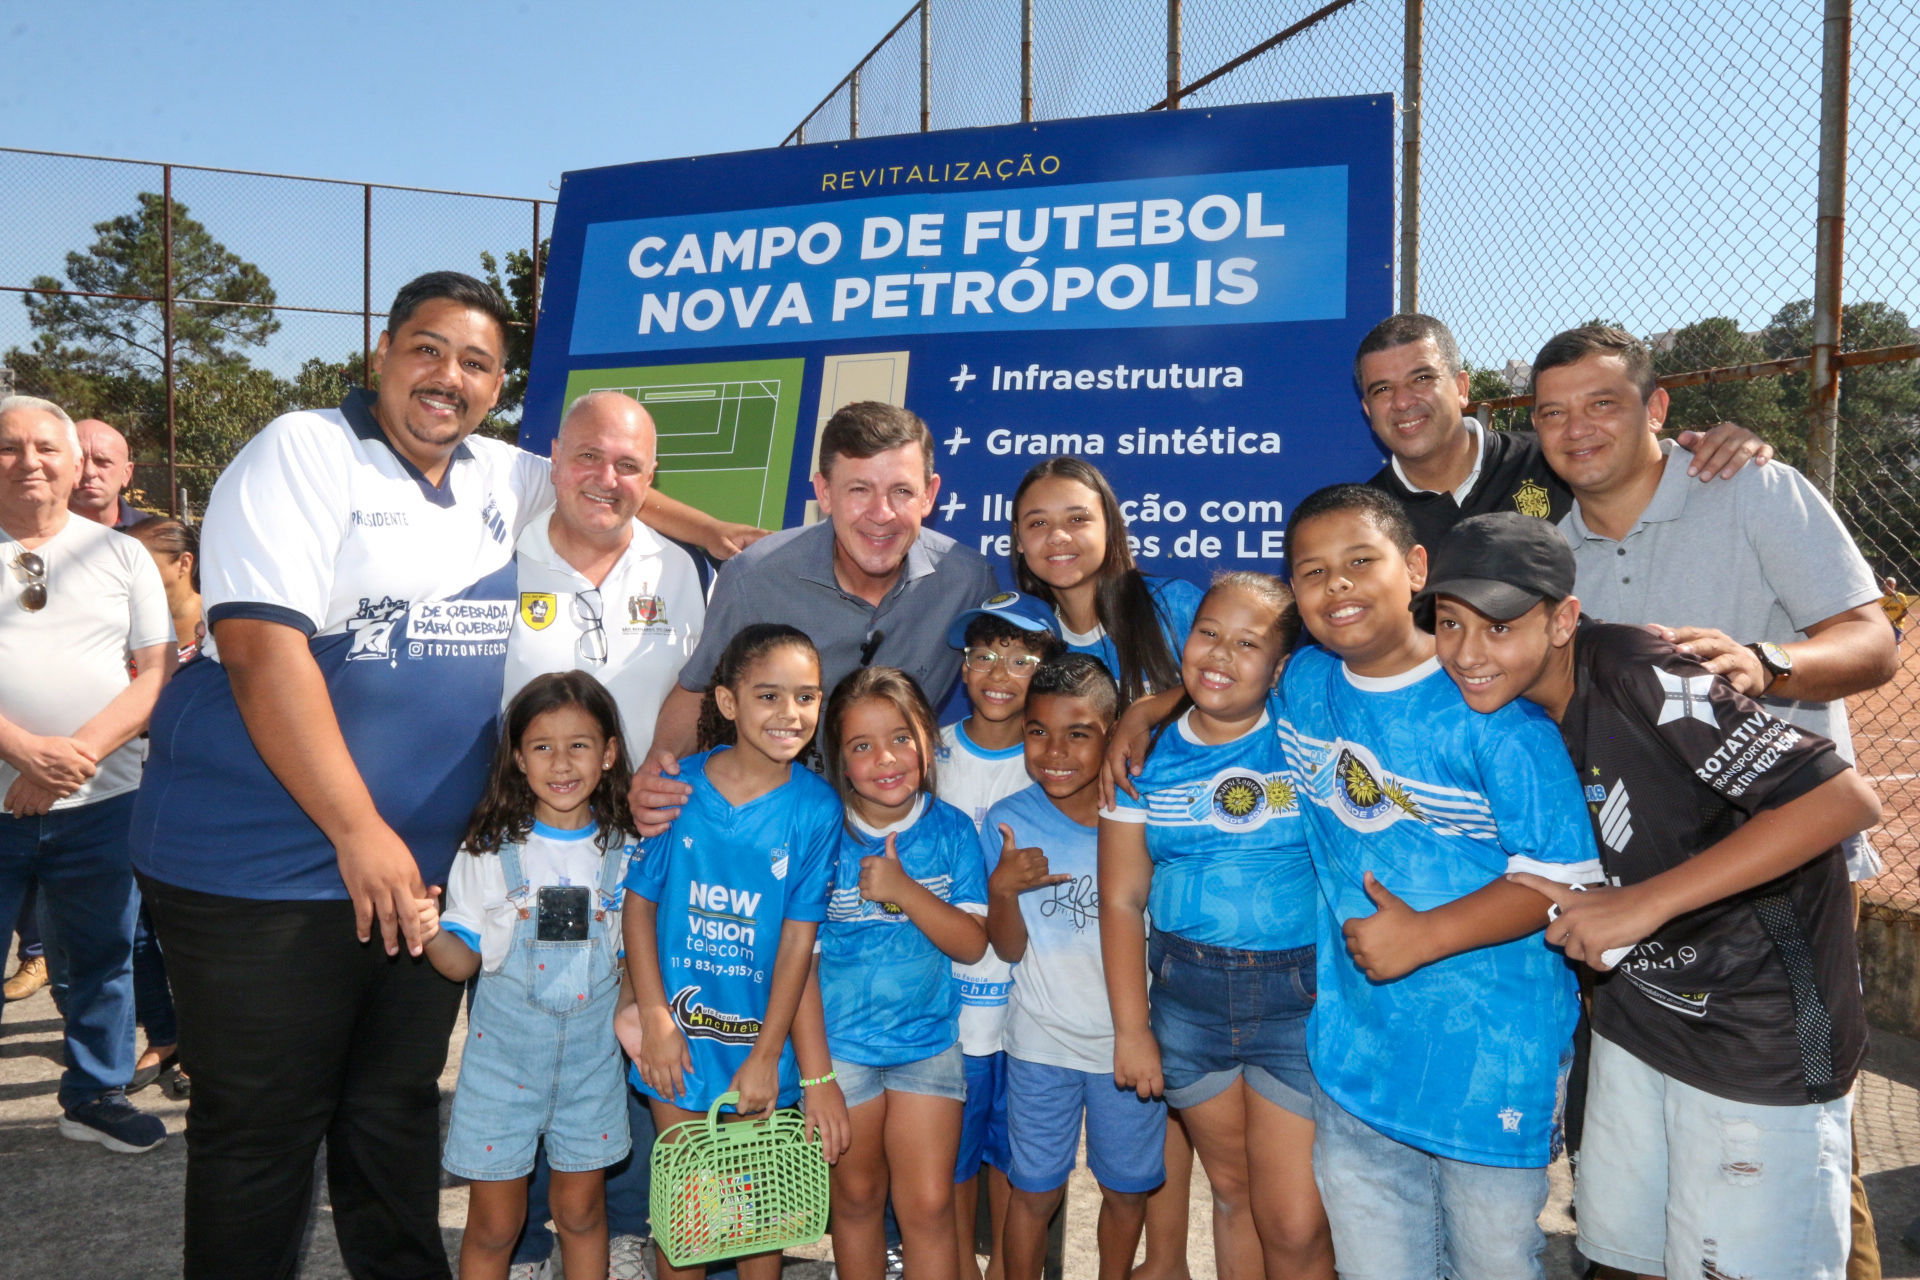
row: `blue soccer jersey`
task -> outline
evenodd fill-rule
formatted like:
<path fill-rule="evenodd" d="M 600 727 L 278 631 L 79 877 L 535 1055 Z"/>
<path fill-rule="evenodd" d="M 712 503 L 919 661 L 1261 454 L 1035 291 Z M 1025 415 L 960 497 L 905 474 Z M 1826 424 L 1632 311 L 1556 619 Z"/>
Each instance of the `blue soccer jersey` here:
<path fill-rule="evenodd" d="M 1392 982 L 1374 983 L 1351 961 L 1341 932 L 1344 921 L 1376 911 L 1362 884 L 1365 871 L 1416 910 L 1431 909 L 1479 889 L 1509 871 L 1526 870 L 1565 883 L 1597 881 L 1601 872 L 1578 782 L 1554 723 L 1532 703 L 1516 702 L 1489 716 L 1472 711 L 1435 660 L 1393 678 L 1357 677 L 1325 649 L 1308 645 L 1295 653 L 1285 672 L 1282 736 L 1300 795 L 1321 892 L 1317 1001 L 1310 1022 L 1310 1055 L 1317 1082 L 1342 1107 L 1386 1135 L 1435 1155 L 1500 1167 L 1538 1167 L 1549 1163 L 1557 1140 L 1560 1086 L 1576 1014 L 1573 971 L 1539 934 L 1445 958 Z"/>
<path fill-rule="evenodd" d="M 1185 579 L 1143 575 L 1156 610 L 1163 634 L 1177 663 L 1204 594 L 1200 588 Z M 1085 635 L 1067 630 L 1062 622 L 1063 636 L 1070 651 L 1089 654 L 1100 659 L 1118 681 L 1121 674 L 1116 645 L 1103 627 Z"/>
<path fill-rule="evenodd" d="M 885 838 L 858 829 L 850 822 L 841 831 L 830 900 L 820 938 L 820 978 L 829 1043 L 834 1057 L 874 1068 L 901 1065 L 942 1053 L 958 1041 L 959 992 L 952 976 L 952 961 L 899 909 L 861 898 L 859 884 L 862 858 L 885 853 Z M 985 873 L 976 829 L 971 818 L 946 802 L 926 795 L 911 826 L 895 832 L 895 849 L 908 874 L 944 902 L 984 917 L 986 910 Z"/>
<path fill-rule="evenodd" d="M 1148 910 L 1155 927 L 1209 945 L 1257 951 L 1286 950 L 1315 942 L 1318 912 L 1314 873 L 1299 805 L 1270 712 L 1255 728 L 1231 742 L 1207 745 L 1192 734 L 1189 711 L 1160 735 L 1136 784 L 1141 800 L 1117 791 L 1117 808 L 1103 815 L 1110 820 L 1144 824 L 1153 871 Z"/>
<path fill-rule="evenodd" d="M 718 749 L 683 760 L 679 774 L 694 790 L 667 831 L 646 841 L 624 884 L 634 895 L 657 904 L 656 928 L 661 976 L 675 1022 L 685 1038 L 693 1064 L 686 1096 L 661 1100 L 690 1110 L 705 1110 L 729 1085 L 760 1033 L 784 920 L 820 922 L 824 917 L 843 808 L 831 787 L 804 767 L 792 766 L 788 782 L 740 807 L 729 803 L 706 777 L 706 764 Z M 780 1096 L 783 1106 L 799 1098 L 799 1075 L 790 1042 L 780 1057 Z M 630 1080 L 644 1095 L 659 1097 L 631 1069 Z"/>

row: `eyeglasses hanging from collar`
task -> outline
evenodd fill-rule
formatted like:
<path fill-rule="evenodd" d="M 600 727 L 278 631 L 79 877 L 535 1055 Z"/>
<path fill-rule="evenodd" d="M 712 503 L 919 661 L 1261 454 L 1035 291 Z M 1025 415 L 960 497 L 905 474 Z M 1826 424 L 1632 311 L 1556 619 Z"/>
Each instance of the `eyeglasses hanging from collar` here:
<path fill-rule="evenodd" d="M 44 559 L 36 553 L 22 550 L 16 557 L 13 564 L 14 571 L 26 584 L 19 598 L 20 607 L 29 612 L 36 612 L 44 608 L 48 600 L 47 571 Z"/>
<path fill-rule="evenodd" d="M 574 618 L 584 629 L 576 640 L 576 655 L 582 662 L 595 665 L 604 664 L 608 658 L 608 642 L 604 624 L 604 608 L 600 591 L 596 589 L 575 593 L 572 598 L 572 610 Z"/>

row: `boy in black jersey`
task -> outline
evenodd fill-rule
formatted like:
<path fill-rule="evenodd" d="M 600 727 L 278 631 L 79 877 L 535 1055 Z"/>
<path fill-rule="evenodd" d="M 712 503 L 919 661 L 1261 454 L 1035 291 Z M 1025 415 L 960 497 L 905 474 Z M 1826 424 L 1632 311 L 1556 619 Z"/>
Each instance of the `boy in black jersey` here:
<path fill-rule="evenodd" d="M 1777 719 L 1650 631 L 1581 618 L 1570 549 L 1550 526 L 1514 513 L 1466 519 L 1438 548 L 1428 586 L 1413 601 L 1417 620 L 1435 631 L 1439 658 L 1473 708 L 1488 713 L 1519 697 L 1540 705 L 1558 722 L 1585 789 L 1609 885 L 1582 892 L 1522 873 L 1511 876 L 1556 902 L 1547 940 L 1596 970 L 1591 1011 L 1594 1050 L 1576 1197 L 1582 1254 L 1640 1276 L 1842 1277 L 1849 1251 L 1850 1090 L 1866 1045 L 1852 919 L 1854 907 L 1839 842 L 1879 821 L 1875 795 L 1825 739 Z"/>

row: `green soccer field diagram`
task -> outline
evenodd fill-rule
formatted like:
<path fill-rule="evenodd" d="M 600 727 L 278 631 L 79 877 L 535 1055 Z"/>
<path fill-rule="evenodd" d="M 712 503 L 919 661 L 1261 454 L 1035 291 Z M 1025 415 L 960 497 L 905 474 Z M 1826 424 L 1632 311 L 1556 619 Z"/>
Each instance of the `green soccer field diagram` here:
<path fill-rule="evenodd" d="M 783 524 L 805 360 L 793 358 L 717 363 L 571 371 L 565 391 L 566 407 L 591 390 L 614 390 L 633 397 L 648 409 L 658 429 L 658 486 L 665 493 L 721 518 L 778 530 Z"/>

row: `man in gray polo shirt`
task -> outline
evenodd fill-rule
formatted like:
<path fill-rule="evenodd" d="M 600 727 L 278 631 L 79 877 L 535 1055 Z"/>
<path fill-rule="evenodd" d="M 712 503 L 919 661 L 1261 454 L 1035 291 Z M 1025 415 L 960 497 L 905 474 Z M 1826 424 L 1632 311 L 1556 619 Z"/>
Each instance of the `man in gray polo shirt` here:
<path fill-rule="evenodd" d="M 836 411 L 822 430 L 815 490 L 824 522 L 767 536 L 728 562 L 716 580 L 701 640 L 659 713 L 652 750 L 635 779 L 631 802 L 636 810 L 675 805 L 690 789 L 658 775 L 677 772 L 674 760 L 694 750 L 694 726 L 703 691 L 726 645 L 742 627 L 755 623 L 786 623 L 808 633 L 819 651 L 826 690 L 863 665 L 894 666 L 914 676 L 936 708 L 944 702 L 958 675 L 960 654 L 946 642 L 950 621 L 999 590 L 992 569 L 979 553 L 921 525 L 933 509 L 941 483 L 933 468 L 933 440 L 923 421 L 906 409 L 876 402 L 859 402 Z M 656 818 L 667 822 L 678 810 L 660 808 Z"/>
<path fill-rule="evenodd" d="M 1896 673 L 1896 650 L 1874 577 L 1833 509 L 1802 474 L 1778 460 L 1704 487 L 1668 460 L 1675 446 L 1656 437 L 1667 415 L 1668 393 L 1656 387 L 1650 352 L 1631 334 L 1606 326 L 1588 326 L 1555 335 L 1535 358 L 1533 423 L 1548 463 L 1571 486 L 1577 504 L 1558 526 L 1575 552 L 1577 594 L 1587 615 L 1613 622 L 1663 625 L 1664 634 L 1774 715 L 1828 737 L 1849 763 L 1854 754 L 1843 698 L 1883 685 Z M 1855 1263 L 1876 1259 L 1872 1218 L 1856 1166 L 1853 1177 Z M 1845 841 L 1850 877 L 1859 881 L 1882 870 L 1864 834 Z M 1688 689 L 1674 689 L 1676 714 L 1683 714 Z"/>
<path fill-rule="evenodd" d="M 1638 340 L 1618 329 L 1588 325 L 1549 340 L 1536 361 L 1534 424 L 1549 464 L 1572 486 L 1577 504 L 1559 526 L 1575 551 L 1580 599 L 1589 614 L 1612 622 L 1665 624 L 1672 639 L 1778 716 L 1832 739 L 1849 762 L 1853 755 L 1843 698 L 1877 687 L 1895 673 L 1895 650 L 1872 573 L 1833 509 L 1802 474 L 1783 463 L 1744 469 L 1730 480 L 1703 486 L 1667 460 L 1675 445 L 1655 438 L 1667 413 L 1668 394 L 1654 385 L 1650 354 Z"/>

